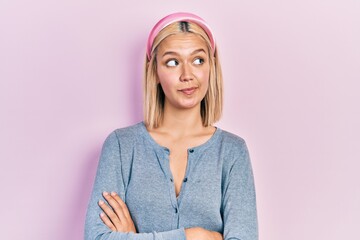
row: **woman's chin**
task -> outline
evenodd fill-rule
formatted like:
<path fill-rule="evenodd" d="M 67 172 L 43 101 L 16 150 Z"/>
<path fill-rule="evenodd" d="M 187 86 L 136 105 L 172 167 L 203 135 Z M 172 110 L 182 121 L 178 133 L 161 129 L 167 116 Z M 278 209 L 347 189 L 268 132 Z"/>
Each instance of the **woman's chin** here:
<path fill-rule="evenodd" d="M 187 110 L 190 109 L 196 108 L 201 104 L 198 102 L 188 102 L 190 103 L 185 103 L 179 104 L 178 108 L 181 109 Z"/>

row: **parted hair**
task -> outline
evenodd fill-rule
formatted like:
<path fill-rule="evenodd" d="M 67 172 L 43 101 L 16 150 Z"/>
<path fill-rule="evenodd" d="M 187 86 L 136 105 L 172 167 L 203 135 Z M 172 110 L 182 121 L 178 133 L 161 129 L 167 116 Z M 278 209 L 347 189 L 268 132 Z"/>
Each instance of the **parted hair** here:
<path fill-rule="evenodd" d="M 175 22 L 162 29 L 153 41 L 151 52 L 151 59 L 146 58 L 145 62 L 144 77 L 144 121 L 146 126 L 151 129 L 159 127 L 161 125 L 164 114 L 164 107 L 165 95 L 160 84 L 158 83 L 156 54 L 158 47 L 163 40 L 167 37 L 174 34 L 187 32 L 199 35 L 201 37 L 205 40 L 208 49 L 210 69 L 209 78 L 209 86 L 206 94 L 201 103 L 201 107 L 200 112 L 202 120 L 203 126 L 207 127 L 218 121 L 221 117 L 223 105 L 223 83 L 221 67 L 218 55 L 218 50 L 216 46 L 215 53 L 211 48 L 210 39 L 204 30 L 196 24 L 191 22 Z"/>

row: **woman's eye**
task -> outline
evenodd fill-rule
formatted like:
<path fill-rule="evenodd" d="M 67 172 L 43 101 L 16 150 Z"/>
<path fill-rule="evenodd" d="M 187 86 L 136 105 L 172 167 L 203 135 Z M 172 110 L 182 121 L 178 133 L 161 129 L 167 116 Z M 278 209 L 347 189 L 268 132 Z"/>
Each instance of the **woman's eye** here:
<path fill-rule="evenodd" d="M 166 62 L 166 65 L 170 67 L 173 67 L 178 65 L 178 62 L 175 60 L 170 60 Z"/>
<path fill-rule="evenodd" d="M 204 59 L 200 58 L 196 58 L 198 59 L 195 59 L 193 63 L 197 65 L 200 65 L 204 63 Z"/>

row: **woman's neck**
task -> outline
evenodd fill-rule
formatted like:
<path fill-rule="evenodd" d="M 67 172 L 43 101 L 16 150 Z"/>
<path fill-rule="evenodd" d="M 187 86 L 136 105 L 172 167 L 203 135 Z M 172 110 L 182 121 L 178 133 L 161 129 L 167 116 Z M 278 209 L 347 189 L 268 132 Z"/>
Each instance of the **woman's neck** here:
<path fill-rule="evenodd" d="M 163 120 L 159 129 L 161 131 L 166 131 L 176 136 L 184 136 L 199 133 L 204 131 L 204 127 L 202 123 L 202 120 L 200 112 L 200 104 L 194 108 L 186 109 L 167 108 L 165 104 L 164 115 Z"/>

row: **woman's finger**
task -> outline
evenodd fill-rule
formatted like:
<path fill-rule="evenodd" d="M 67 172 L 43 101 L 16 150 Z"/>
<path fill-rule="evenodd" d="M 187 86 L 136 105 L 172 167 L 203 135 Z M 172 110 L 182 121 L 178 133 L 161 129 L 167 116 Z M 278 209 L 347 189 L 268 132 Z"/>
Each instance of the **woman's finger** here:
<path fill-rule="evenodd" d="M 116 192 L 111 192 L 111 196 L 116 200 L 122 209 L 124 214 L 127 219 L 131 219 L 131 216 L 127 206 L 124 202 Z"/>
<path fill-rule="evenodd" d="M 120 222 L 120 223 L 125 222 L 126 222 L 126 217 L 123 211 L 123 209 L 120 205 L 108 192 L 104 192 L 103 195 L 104 197 L 112 208 L 116 214 Z M 109 215 L 110 219 L 112 218 Z"/>
<path fill-rule="evenodd" d="M 117 215 L 104 201 L 100 200 L 99 203 L 99 205 L 100 207 L 107 216 L 114 226 L 115 226 L 116 230 L 121 228 L 121 225 L 120 220 Z"/>
<path fill-rule="evenodd" d="M 105 225 L 111 229 L 112 231 L 116 231 L 116 228 L 110 220 L 105 213 L 102 212 L 100 215 L 101 220 L 103 221 Z"/>

